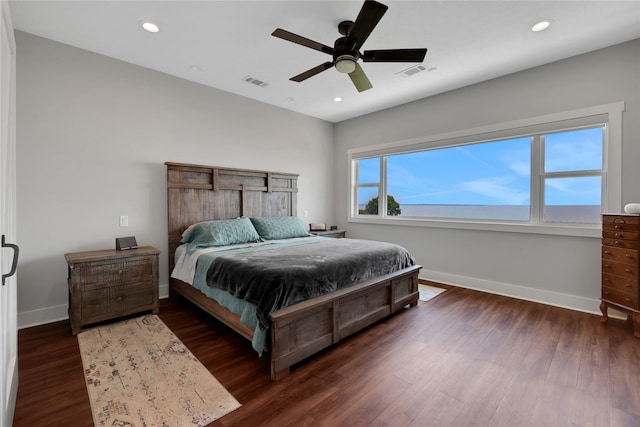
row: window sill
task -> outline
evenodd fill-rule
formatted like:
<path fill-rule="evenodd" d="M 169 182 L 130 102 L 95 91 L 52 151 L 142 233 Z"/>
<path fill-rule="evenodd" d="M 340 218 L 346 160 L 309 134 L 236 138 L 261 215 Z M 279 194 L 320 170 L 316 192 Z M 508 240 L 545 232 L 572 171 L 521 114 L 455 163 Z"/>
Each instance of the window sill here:
<path fill-rule="evenodd" d="M 351 223 L 374 224 L 396 226 L 403 226 L 470 230 L 504 232 L 579 237 L 602 238 L 602 229 L 601 224 L 544 224 L 516 223 L 463 220 L 445 219 L 390 218 L 380 218 L 351 217 L 347 220 Z"/>

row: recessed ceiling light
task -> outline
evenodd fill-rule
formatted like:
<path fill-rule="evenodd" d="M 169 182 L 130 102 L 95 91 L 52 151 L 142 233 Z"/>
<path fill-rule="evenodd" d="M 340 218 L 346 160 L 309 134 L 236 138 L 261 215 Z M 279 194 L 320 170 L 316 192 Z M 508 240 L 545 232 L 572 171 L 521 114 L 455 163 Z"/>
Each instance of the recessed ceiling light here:
<path fill-rule="evenodd" d="M 551 21 L 549 20 L 544 20 L 535 24 L 531 27 L 531 31 L 536 32 L 542 31 L 546 29 L 551 25 Z"/>
<path fill-rule="evenodd" d="M 157 25 L 150 22 L 144 22 L 141 24 L 143 29 L 149 32 L 154 33 L 159 32 L 159 28 Z"/>
<path fill-rule="evenodd" d="M 334 97 L 333 100 L 335 102 L 341 102 L 343 99 L 340 97 Z"/>

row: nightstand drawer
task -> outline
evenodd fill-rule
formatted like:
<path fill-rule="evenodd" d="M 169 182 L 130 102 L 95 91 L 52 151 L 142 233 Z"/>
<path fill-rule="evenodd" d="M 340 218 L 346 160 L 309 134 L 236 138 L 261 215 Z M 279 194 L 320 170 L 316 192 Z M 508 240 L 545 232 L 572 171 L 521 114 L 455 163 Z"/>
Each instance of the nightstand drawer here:
<path fill-rule="evenodd" d="M 636 310 L 638 310 L 638 295 L 624 292 L 615 289 L 602 286 L 602 299 Z"/>
<path fill-rule="evenodd" d="M 148 306 L 153 303 L 153 283 L 151 279 L 146 281 L 138 282 L 116 286 L 105 287 L 88 291 L 83 291 L 81 296 L 82 302 L 82 317 L 84 321 L 107 314 L 111 316 L 121 313 L 128 313 L 135 308 Z"/>
<path fill-rule="evenodd" d="M 101 284 L 108 285 L 112 283 L 120 284 L 143 278 L 150 277 L 153 273 L 151 261 L 147 258 L 140 258 L 131 260 L 100 264 L 93 263 L 76 269 L 76 275 L 77 283 L 81 283 L 85 286 L 89 286 L 93 284 Z"/>

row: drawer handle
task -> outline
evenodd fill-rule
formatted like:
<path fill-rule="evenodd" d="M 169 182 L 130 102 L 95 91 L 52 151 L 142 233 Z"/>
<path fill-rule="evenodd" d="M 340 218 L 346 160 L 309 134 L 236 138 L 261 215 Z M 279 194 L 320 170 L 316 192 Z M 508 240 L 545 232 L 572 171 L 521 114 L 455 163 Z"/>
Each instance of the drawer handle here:
<path fill-rule="evenodd" d="M 625 300 L 628 302 L 632 301 L 629 299 L 631 298 L 626 297 L 625 296 Z"/>
<path fill-rule="evenodd" d="M 614 237 L 621 237 L 621 234 L 617 233 L 616 234 L 615 232 Z"/>
<path fill-rule="evenodd" d="M 606 250 L 605 249 L 604 254 L 610 254 L 610 252 Z"/>
<path fill-rule="evenodd" d="M 121 270 L 120 268 L 118 271 L 118 274 L 122 274 L 123 272 L 122 268 Z"/>
<path fill-rule="evenodd" d="M 614 228 L 616 229 L 620 229 L 621 228 L 620 225 L 615 225 Z"/>
<path fill-rule="evenodd" d="M 614 245 L 619 245 L 617 246 L 621 245 L 621 242 L 617 241 L 616 241 L 615 240 Z"/>
<path fill-rule="evenodd" d="M 628 258 L 630 257 L 629 254 L 625 254 L 625 257 Z"/>
<path fill-rule="evenodd" d="M 605 278 L 604 279 L 605 282 L 609 282 L 611 280 L 607 277 Z"/>
<path fill-rule="evenodd" d="M 604 295 L 608 296 L 610 293 L 608 291 L 604 291 Z"/>
<path fill-rule="evenodd" d="M 631 284 L 627 283 L 625 283 L 626 288 L 627 287 L 631 287 Z"/>
<path fill-rule="evenodd" d="M 117 296 L 116 298 L 116 302 L 120 302 L 124 299 L 123 296 Z"/>
<path fill-rule="evenodd" d="M 604 264 L 604 268 L 609 268 L 611 267 L 607 264 Z"/>
<path fill-rule="evenodd" d="M 632 271 L 629 269 L 625 269 L 625 272 L 629 273 Z"/>

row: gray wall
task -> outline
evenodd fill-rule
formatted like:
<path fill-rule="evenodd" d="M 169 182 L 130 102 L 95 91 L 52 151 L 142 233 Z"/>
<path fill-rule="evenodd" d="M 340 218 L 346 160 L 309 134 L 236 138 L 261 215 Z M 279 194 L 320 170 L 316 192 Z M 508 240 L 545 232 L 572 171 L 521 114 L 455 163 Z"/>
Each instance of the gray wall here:
<path fill-rule="evenodd" d="M 347 223 L 348 199 L 347 150 L 355 148 L 434 135 L 621 101 L 625 101 L 626 109 L 623 118 L 622 204 L 640 201 L 640 175 L 638 166 L 640 158 L 640 39 L 627 43 L 521 72 L 336 124 L 335 136 L 335 191 L 336 197 L 335 214 L 339 224 L 348 229 L 349 236 L 397 242 L 407 247 L 425 268 L 420 276 L 473 288 L 595 312 L 600 299 L 600 242 L 598 238 L 570 237 L 500 232 Z"/>
<path fill-rule="evenodd" d="M 160 274 L 161 295 L 166 295 L 168 283 L 166 189 L 165 161 L 299 173 L 298 212 L 309 211 L 306 221 L 333 223 L 333 124 L 95 54 L 17 31 L 17 148 L 18 240 L 21 250 L 18 272 L 18 307 L 20 327 L 67 318 L 66 264 L 63 253 L 115 247 L 114 237 L 135 235 L 140 245 L 152 245 L 162 250 Z M 129 228 L 119 228 L 119 215 L 129 215 Z"/>

